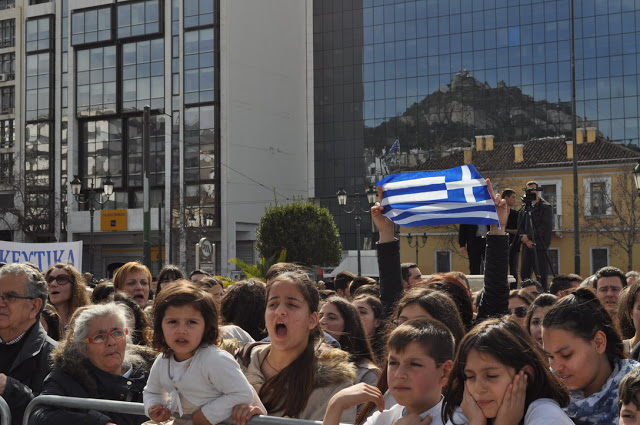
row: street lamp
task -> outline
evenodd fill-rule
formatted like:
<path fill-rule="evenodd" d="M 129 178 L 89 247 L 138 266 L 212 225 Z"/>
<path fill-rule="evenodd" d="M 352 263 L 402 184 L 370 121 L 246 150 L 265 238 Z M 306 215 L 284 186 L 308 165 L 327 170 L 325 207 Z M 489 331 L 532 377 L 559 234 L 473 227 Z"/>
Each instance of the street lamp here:
<path fill-rule="evenodd" d="M 417 236 L 416 234 L 415 245 L 412 245 L 413 236 L 410 232 L 407 237 L 408 243 L 410 248 L 411 248 L 415 247 L 416 253 L 416 259 L 415 263 L 418 264 L 418 255 L 419 249 L 425 247 L 427 241 L 427 237 L 426 233 L 423 233 L 421 238 L 422 244 L 420 244 L 420 241 Z"/>
<path fill-rule="evenodd" d="M 79 204 L 88 204 L 90 216 L 90 239 L 89 262 L 89 271 L 93 276 L 94 234 L 94 220 L 95 204 L 102 206 L 108 202 L 114 190 L 114 184 L 109 175 L 108 174 L 103 186 L 103 193 L 98 195 L 98 198 L 95 197 L 95 177 L 88 178 L 91 182 L 88 191 L 85 195 L 83 200 L 80 199 L 82 187 L 82 180 L 78 175 L 74 175 L 74 180 L 70 183 L 73 196 L 78 203 Z M 103 195 L 107 197 L 103 201 Z"/>
<path fill-rule="evenodd" d="M 345 207 L 347 203 L 347 192 L 341 187 L 336 194 L 339 205 L 344 207 L 343 209 L 345 213 L 350 214 L 355 213 L 357 245 L 357 273 L 359 277 L 361 274 L 361 244 L 360 237 L 361 213 L 368 213 L 369 211 L 360 207 L 360 198 L 362 194 L 356 192 L 354 195 L 355 199 L 355 205 L 350 210 Z M 376 202 L 377 194 L 376 190 L 373 186 L 369 186 L 366 190 L 367 201 L 370 205 Z"/>

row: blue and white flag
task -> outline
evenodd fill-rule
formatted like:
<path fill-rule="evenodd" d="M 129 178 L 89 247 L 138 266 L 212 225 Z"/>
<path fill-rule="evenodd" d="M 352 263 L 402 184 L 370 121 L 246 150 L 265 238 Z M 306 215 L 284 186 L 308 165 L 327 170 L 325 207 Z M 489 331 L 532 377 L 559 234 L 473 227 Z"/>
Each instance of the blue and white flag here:
<path fill-rule="evenodd" d="M 400 144 L 399 139 L 396 139 L 395 141 L 390 148 L 388 152 L 384 155 L 385 157 L 399 150 L 400 148 Z"/>
<path fill-rule="evenodd" d="M 490 195 L 485 181 L 473 165 L 466 165 L 442 171 L 428 172 L 411 172 L 388 175 L 377 183 L 383 190 L 383 214 L 397 224 L 404 227 L 416 227 L 428 225 L 467 224 L 499 224 L 498 217 L 494 202 Z"/>

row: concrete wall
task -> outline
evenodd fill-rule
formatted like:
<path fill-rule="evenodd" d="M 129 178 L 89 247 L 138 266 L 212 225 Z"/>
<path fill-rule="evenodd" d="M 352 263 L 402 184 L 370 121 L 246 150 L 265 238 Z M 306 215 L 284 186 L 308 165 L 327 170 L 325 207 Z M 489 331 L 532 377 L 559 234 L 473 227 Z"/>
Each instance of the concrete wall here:
<path fill-rule="evenodd" d="M 312 84 L 312 67 L 308 66 L 311 44 L 307 42 L 310 2 L 299 0 L 221 0 L 221 36 L 220 45 L 221 79 L 221 236 L 222 274 L 227 275 L 228 259 L 236 256 L 236 241 L 253 237 L 255 228 L 266 207 L 274 204 L 276 198 L 279 203 L 287 203 L 290 199 L 311 197 L 308 178 L 313 162 L 313 133 L 308 130 L 309 104 L 314 105 L 307 90 Z"/>

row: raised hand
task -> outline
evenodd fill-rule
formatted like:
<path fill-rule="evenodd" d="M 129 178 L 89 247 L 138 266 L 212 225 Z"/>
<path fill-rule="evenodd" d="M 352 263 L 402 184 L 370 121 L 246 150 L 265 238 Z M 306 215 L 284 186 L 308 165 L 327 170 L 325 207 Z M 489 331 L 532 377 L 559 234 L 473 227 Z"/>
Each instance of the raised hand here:
<path fill-rule="evenodd" d="M 490 226 L 490 234 L 505 234 L 506 225 L 509 215 L 509 209 L 507 205 L 505 200 L 499 195 L 495 194 L 490 179 L 486 179 L 487 187 L 490 194 L 494 202 L 500 224 L 500 227 L 493 225 Z"/>
<path fill-rule="evenodd" d="M 381 205 L 383 194 L 383 190 L 381 186 L 378 186 L 378 197 L 379 201 L 374 204 L 371 208 L 371 213 L 372 219 L 375 225 L 378 229 L 380 237 L 378 242 L 383 243 L 390 242 L 394 240 L 394 234 L 395 230 L 393 222 L 388 218 L 382 214 L 383 207 Z"/>

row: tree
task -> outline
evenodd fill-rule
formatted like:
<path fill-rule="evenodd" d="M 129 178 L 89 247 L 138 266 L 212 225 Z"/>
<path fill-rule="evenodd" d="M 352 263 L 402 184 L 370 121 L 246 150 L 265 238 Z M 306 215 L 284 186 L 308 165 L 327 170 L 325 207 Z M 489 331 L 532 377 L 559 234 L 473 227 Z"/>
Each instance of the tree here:
<path fill-rule="evenodd" d="M 297 201 L 286 205 L 279 205 L 267 208 L 259 224 L 257 231 L 257 249 L 263 258 L 270 258 L 286 249 L 287 261 L 307 266 L 321 265 L 326 266 L 337 265 L 340 261 L 342 248 L 337 227 L 328 209 L 320 207 L 314 204 Z"/>
<path fill-rule="evenodd" d="M 238 258 L 231 258 L 228 262 L 239 267 L 241 271 L 245 274 L 247 278 L 257 278 L 266 281 L 267 273 L 270 267 L 276 263 L 286 261 L 286 250 L 283 249 L 278 256 L 274 255 L 267 259 L 263 257 L 259 258 L 257 265 L 251 265 Z"/>
<path fill-rule="evenodd" d="M 593 228 L 599 235 L 609 240 L 626 252 L 627 256 L 627 270 L 633 270 L 633 246 L 640 241 L 640 211 L 638 205 L 638 194 L 629 169 L 621 167 L 618 173 L 614 174 L 611 179 L 611 186 L 607 188 L 608 184 L 603 178 L 592 177 L 591 187 L 584 187 L 586 193 L 585 200 L 588 199 L 589 203 L 585 206 L 584 215 L 589 227 Z"/>

